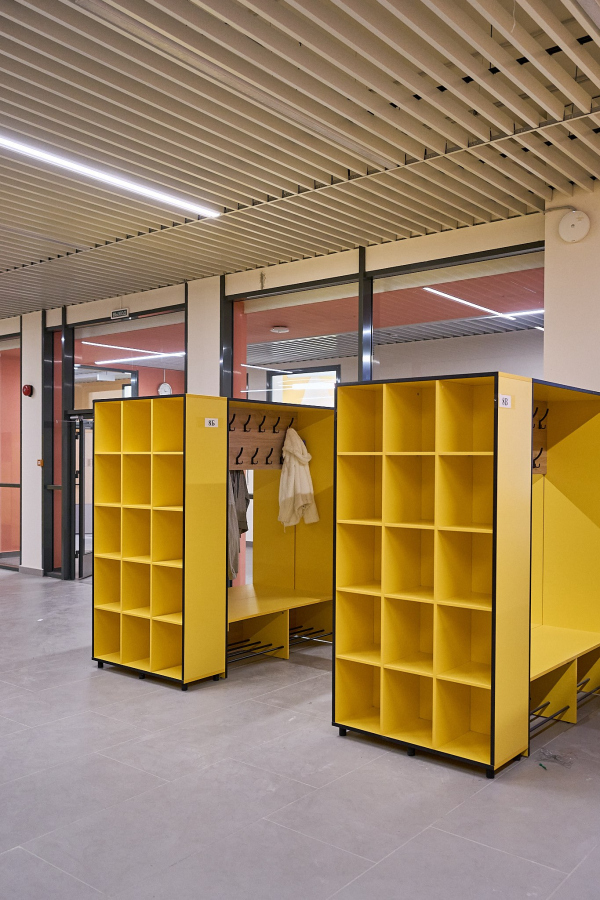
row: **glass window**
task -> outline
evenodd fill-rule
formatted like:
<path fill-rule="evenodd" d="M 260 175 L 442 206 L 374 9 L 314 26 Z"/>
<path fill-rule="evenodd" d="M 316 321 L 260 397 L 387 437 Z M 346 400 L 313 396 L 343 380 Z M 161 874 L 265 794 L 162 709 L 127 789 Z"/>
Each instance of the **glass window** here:
<path fill-rule="evenodd" d="M 19 338 L 0 339 L 0 566 L 15 568 L 20 564 L 20 424 L 21 407 L 20 342 Z"/>
<path fill-rule="evenodd" d="M 234 302 L 234 396 L 261 400 L 273 398 L 287 402 L 303 402 L 292 394 L 298 390 L 308 404 L 330 406 L 332 371 L 343 382 L 352 382 L 358 379 L 358 289 L 355 283 Z M 290 377 L 278 379 L 278 373 Z"/>
<path fill-rule="evenodd" d="M 536 252 L 374 280 L 373 318 L 374 324 L 374 359 L 373 376 L 374 380 L 498 370 L 531 377 L 543 377 L 544 275 L 544 252 Z"/>

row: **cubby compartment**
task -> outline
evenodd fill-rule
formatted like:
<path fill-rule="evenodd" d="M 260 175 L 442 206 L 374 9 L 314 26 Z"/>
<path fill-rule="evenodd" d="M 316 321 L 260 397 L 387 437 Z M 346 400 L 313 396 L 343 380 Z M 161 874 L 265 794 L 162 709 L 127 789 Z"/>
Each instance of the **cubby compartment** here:
<path fill-rule="evenodd" d="M 463 684 L 437 680 L 435 686 L 435 707 L 434 740 L 436 749 L 442 752 L 473 761 L 489 765 L 490 761 L 491 703 L 491 691 Z"/>
<path fill-rule="evenodd" d="M 433 744 L 432 726 L 433 712 L 433 678 L 394 670 L 384 670 L 383 675 L 382 706 L 382 731 L 391 738 L 430 749 Z"/>
<path fill-rule="evenodd" d="M 381 729 L 380 714 L 381 695 L 380 676 L 381 669 L 378 667 L 347 660 L 337 659 L 336 664 L 335 720 L 340 724 L 373 733 L 380 733 Z"/>
<path fill-rule="evenodd" d="M 338 453 L 369 453 L 382 451 L 383 385 L 366 385 L 347 389 L 342 387 L 338 389 L 337 402 L 338 416 L 337 445 Z"/>
<path fill-rule="evenodd" d="M 150 670 L 150 618 L 127 615 L 122 615 L 122 632 L 121 663 L 136 669 L 146 671 Z"/>
<path fill-rule="evenodd" d="M 151 502 L 151 456 L 142 454 L 135 455 L 123 454 L 123 505 L 130 506 L 149 506 Z"/>
<path fill-rule="evenodd" d="M 95 555 L 104 555 L 119 558 L 121 554 L 121 509 L 119 508 L 97 506 L 95 509 L 94 524 L 94 551 Z"/>
<path fill-rule="evenodd" d="M 361 521 L 374 524 L 381 524 L 382 510 L 382 458 L 378 456 L 341 456 L 338 461 L 337 478 L 337 515 L 339 521 Z"/>
<path fill-rule="evenodd" d="M 433 672 L 433 604 L 385 597 L 383 607 L 382 638 L 382 662 L 387 668 L 431 676 Z"/>
<path fill-rule="evenodd" d="M 435 382 L 391 383 L 385 386 L 385 424 L 384 428 L 385 440 L 384 451 L 389 452 L 433 452 L 435 448 L 435 424 L 436 390 Z"/>
<path fill-rule="evenodd" d="M 397 528 L 384 528 L 383 567 L 383 591 L 386 595 L 419 600 L 432 601 L 434 592 L 434 531 L 425 529 Z"/>
<path fill-rule="evenodd" d="M 339 589 L 360 593 L 375 594 L 381 594 L 381 527 L 377 526 L 341 524 L 337 529 L 337 585 Z"/>
<path fill-rule="evenodd" d="M 494 452 L 494 417 L 495 413 L 494 394 L 494 378 L 445 379 L 438 382 L 437 451 L 442 452 L 459 453 L 466 452 Z"/>
<path fill-rule="evenodd" d="M 151 514 L 149 509 L 123 508 L 123 558 L 146 563 L 150 563 L 150 554 Z"/>
<path fill-rule="evenodd" d="M 155 455 L 153 459 L 152 486 L 152 506 L 157 507 L 165 507 L 182 509 L 183 505 L 183 455 Z"/>
<path fill-rule="evenodd" d="M 152 401 L 148 399 L 136 399 L 123 405 L 123 453 L 143 453 L 151 451 L 151 425 Z"/>
<path fill-rule="evenodd" d="M 559 720 L 573 724 L 577 723 L 577 684 L 579 680 L 578 669 L 578 659 L 558 667 L 530 682 L 530 714 L 539 718 L 532 718 L 532 729 L 545 718 L 554 717 Z"/>
<path fill-rule="evenodd" d="M 150 617 L 150 565 L 146 563 L 123 561 L 122 566 L 122 611 L 145 617 Z"/>
<path fill-rule="evenodd" d="M 182 625 L 161 621 L 153 620 L 151 626 L 151 669 L 158 674 L 168 677 L 182 679 Z"/>
<path fill-rule="evenodd" d="M 96 608 L 94 611 L 94 655 L 103 659 L 113 662 L 119 662 L 121 657 L 120 652 L 120 613 L 103 610 Z"/>
<path fill-rule="evenodd" d="M 181 567 L 183 554 L 183 513 L 177 511 L 153 510 L 152 515 L 153 528 L 152 537 L 152 561 L 171 565 Z"/>
<path fill-rule="evenodd" d="M 99 505 L 119 505 L 121 501 L 121 456 L 117 454 L 111 455 L 105 455 L 96 453 L 94 463 L 94 481 L 95 503 Z"/>
<path fill-rule="evenodd" d="M 336 656 L 376 665 L 381 663 L 381 599 L 375 596 L 338 592 L 337 597 L 336 622 Z"/>
<path fill-rule="evenodd" d="M 182 624 L 182 605 L 183 599 L 182 576 L 182 569 L 156 565 L 152 565 L 152 616 L 177 624 Z"/>
<path fill-rule="evenodd" d="M 437 676 L 446 680 L 487 688 L 491 688 L 491 661 L 492 617 L 491 612 L 448 606 L 439 606 L 437 610 L 435 668 Z"/>
<path fill-rule="evenodd" d="M 122 403 L 106 402 L 98 402 L 95 406 L 95 429 L 94 450 L 96 454 L 109 453 L 119 453 L 121 449 L 121 411 Z"/>
<path fill-rule="evenodd" d="M 437 535 L 436 596 L 437 602 L 476 609 L 491 610 L 492 606 L 493 548 L 493 535 L 463 532 L 440 531 Z"/>
<path fill-rule="evenodd" d="M 120 585 L 121 571 L 121 562 L 117 559 L 111 559 L 98 557 L 94 565 L 94 603 L 95 607 L 119 612 L 121 607 L 121 589 Z"/>
<path fill-rule="evenodd" d="M 385 461 L 385 478 L 384 523 L 389 524 L 397 524 L 414 525 L 420 527 L 434 527 L 435 472 L 435 456 L 402 456 L 386 456 Z"/>
<path fill-rule="evenodd" d="M 491 531 L 493 526 L 493 456 L 469 456 L 439 456 L 436 520 L 439 527 L 478 531 Z"/>
<path fill-rule="evenodd" d="M 162 399 L 153 399 L 152 404 L 152 450 L 156 453 L 169 453 L 183 452 L 184 430 L 183 426 L 184 414 L 184 403 L 183 398 L 166 398 Z"/>

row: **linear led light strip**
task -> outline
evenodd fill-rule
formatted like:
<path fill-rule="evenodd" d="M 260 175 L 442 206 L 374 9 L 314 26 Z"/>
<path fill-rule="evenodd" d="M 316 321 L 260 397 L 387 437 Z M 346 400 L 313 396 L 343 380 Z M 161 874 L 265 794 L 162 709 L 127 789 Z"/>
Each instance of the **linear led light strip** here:
<path fill-rule="evenodd" d="M 173 353 L 160 353 L 139 357 L 134 357 L 113 359 L 99 360 L 95 361 L 94 365 L 107 365 L 115 363 L 121 363 L 130 362 L 143 363 L 146 361 L 151 360 L 162 359 L 170 357 L 182 357 L 186 355 L 185 352 L 177 352 Z"/>
<path fill-rule="evenodd" d="M 0 135 L 0 146 L 21 154 L 79 174 L 89 178 L 159 202 L 197 215 L 209 218 L 215 218 L 220 216 L 219 212 L 186 199 L 131 181 L 126 178 L 112 174 L 41 149 L 25 143 Z"/>
<path fill-rule="evenodd" d="M 428 287 L 423 288 L 423 290 L 428 292 L 445 298 L 453 301 L 491 314 L 509 319 L 514 320 L 514 315 L 499 313 L 499 312 L 483 306 L 465 300 L 441 291 Z"/>

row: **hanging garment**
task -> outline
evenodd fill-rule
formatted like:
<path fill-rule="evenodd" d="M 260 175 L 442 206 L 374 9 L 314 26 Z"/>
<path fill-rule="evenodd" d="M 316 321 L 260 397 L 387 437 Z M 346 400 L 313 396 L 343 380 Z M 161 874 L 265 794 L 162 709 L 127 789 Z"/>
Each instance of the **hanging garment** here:
<path fill-rule="evenodd" d="M 227 480 L 228 488 L 228 513 L 227 520 L 228 530 L 227 535 L 228 539 L 227 543 L 228 559 L 228 577 L 232 582 L 237 577 L 239 564 L 240 538 L 236 505 L 231 476 L 231 472 Z"/>
<path fill-rule="evenodd" d="M 232 470 L 230 474 L 236 510 L 239 533 L 241 535 L 248 531 L 247 512 L 250 500 L 245 474 L 243 470 Z"/>
<path fill-rule="evenodd" d="M 283 447 L 283 455 L 284 459 L 281 475 L 279 495 L 280 510 L 278 519 L 285 526 L 298 524 L 303 517 L 306 524 L 319 522 L 319 517 L 315 501 L 312 481 L 308 464 L 312 457 L 308 452 L 304 443 L 296 431 L 288 427 Z"/>

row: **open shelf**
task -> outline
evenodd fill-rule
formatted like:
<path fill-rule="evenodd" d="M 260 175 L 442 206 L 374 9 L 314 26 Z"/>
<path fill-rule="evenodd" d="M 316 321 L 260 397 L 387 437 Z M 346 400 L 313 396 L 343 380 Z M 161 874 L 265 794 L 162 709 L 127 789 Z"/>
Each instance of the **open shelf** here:
<path fill-rule="evenodd" d="M 438 381 L 437 448 L 438 452 L 483 451 L 494 451 L 494 418 L 495 414 L 494 393 L 494 378 L 490 378 L 454 379 L 446 379 Z"/>
<path fill-rule="evenodd" d="M 382 660 L 384 667 L 417 674 L 431 676 L 433 672 L 433 604 L 384 597 L 382 626 L 383 638 L 382 645 L 383 649 Z"/>
<path fill-rule="evenodd" d="M 436 522 L 439 527 L 453 527 L 459 529 L 482 531 L 491 531 L 493 523 L 493 456 L 463 456 L 439 456 Z"/>
<path fill-rule="evenodd" d="M 152 616 L 181 615 L 183 599 L 182 569 L 156 565 L 152 565 L 151 579 L 152 585 Z"/>
<path fill-rule="evenodd" d="M 481 611 L 448 606 L 439 606 L 437 610 L 435 667 L 438 678 L 485 688 L 491 688 L 491 657 L 492 623 L 491 612 Z"/>
<path fill-rule="evenodd" d="M 435 382 L 391 383 L 385 386 L 385 444 L 384 448 L 386 452 L 432 452 L 435 448 L 435 407 L 436 387 Z"/>
<path fill-rule="evenodd" d="M 384 670 L 383 675 L 382 706 L 382 733 L 391 738 L 424 747 L 429 748 L 433 747 L 433 678 L 424 676 L 392 670 Z"/>
<path fill-rule="evenodd" d="M 121 551 L 121 509 L 117 508 L 97 506 L 95 509 L 94 524 L 94 551 L 95 555 L 109 555 L 115 558 L 120 557 Z"/>
<path fill-rule="evenodd" d="M 139 454 L 135 455 L 129 454 L 123 454 L 123 504 L 127 506 L 149 506 L 151 501 L 151 455 Z"/>
<path fill-rule="evenodd" d="M 384 528 L 383 567 L 383 590 L 386 595 L 418 600 L 433 601 L 434 567 L 434 532 L 426 529 L 396 528 Z"/>
<path fill-rule="evenodd" d="M 184 431 L 183 425 L 184 417 L 184 403 L 183 398 L 166 398 L 162 399 L 153 399 L 152 404 L 152 451 L 157 452 L 183 452 Z"/>
<path fill-rule="evenodd" d="M 119 611 L 121 594 L 120 589 L 121 565 L 120 560 L 100 558 L 96 558 L 94 565 L 94 606 L 108 608 Z"/>
<path fill-rule="evenodd" d="M 442 752 L 486 764 L 490 764 L 491 694 L 489 690 L 462 684 L 437 680 L 435 686 L 436 696 L 435 747 Z"/>
<path fill-rule="evenodd" d="M 123 453 L 142 453 L 151 451 L 151 433 L 152 399 L 136 399 L 132 402 L 123 403 Z"/>
<path fill-rule="evenodd" d="M 381 599 L 375 596 L 338 592 L 336 618 L 337 623 L 336 636 L 336 653 L 337 657 L 380 666 L 381 658 Z"/>
<path fill-rule="evenodd" d="M 98 609 L 94 609 L 94 654 L 104 658 L 109 654 L 120 658 L 120 614 L 116 612 Z"/>
<path fill-rule="evenodd" d="M 418 456 L 402 455 L 400 456 L 388 456 L 385 460 L 385 495 L 383 517 L 385 524 L 404 524 L 419 527 L 425 526 L 434 527 L 434 482 L 435 460 L 433 456 Z"/>
<path fill-rule="evenodd" d="M 363 664 L 348 660 L 338 659 L 336 663 L 336 689 L 335 718 L 338 723 L 373 733 L 381 733 L 380 708 L 380 668 L 375 666 Z"/>
<path fill-rule="evenodd" d="M 170 563 L 180 562 L 183 554 L 183 512 L 152 510 L 152 558 L 154 562 L 161 561 L 165 564 Z"/>
<path fill-rule="evenodd" d="M 492 610 L 492 562 L 493 542 L 491 534 L 439 531 L 437 537 L 437 565 L 436 598 L 438 603 L 466 607 L 472 609 Z"/>
<path fill-rule="evenodd" d="M 150 671 L 150 618 L 131 615 L 124 615 L 121 622 L 122 632 L 121 662 L 134 668 L 146 671 Z"/>
<path fill-rule="evenodd" d="M 382 452 L 383 386 L 370 384 L 349 389 L 339 388 L 337 398 L 338 420 L 337 445 L 339 453 L 350 452 Z"/>
<path fill-rule="evenodd" d="M 368 525 L 339 524 L 337 530 L 337 585 L 340 590 L 348 590 L 360 593 L 381 593 L 381 527 Z"/>
<path fill-rule="evenodd" d="M 262 616 L 320 603 L 331 598 L 294 589 L 255 585 L 241 585 L 228 588 L 228 622 L 230 623 L 255 617 Z"/>
<path fill-rule="evenodd" d="M 94 463 L 94 487 L 96 503 L 100 505 L 109 504 L 116 505 L 121 503 L 121 456 L 110 454 L 105 455 L 96 453 Z"/>
<path fill-rule="evenodd" d="M 99 402 L 95 407 L 94 448 L 95 454 L 110 453 L 119 453 L 121 449 L 121 403 Z"/>
<path fill-rule="evenodd" d="M 570 662 L 600 647 L 600 633 L 543 625 L 534 625 L 531 630 L 531 679 L 536 678 L 558 667 L 564 663 Z"/>
<path fill-rule="evenodd" d="M 341 456 L 338 462 L 337 485 L 337 513 L 339 521 L 367 522 L 380 524 L 382 516 L 381 510 L 382 484 L 382 456 L 364 456 Z"/>
<path fill-rule="evenodd" d="M 149 509 L 123 508 L 123 559 L 138 559 L 150 556 L 150 540 L 151 514 Z"/>
<path fill-rule="evenodd" d="M 155 619 L 152 621 L 151 656 L 151 670 L 163 675 L 168 670 L 182 667 L 182 630 L 181 625 Z"/>
<path fill-rule="evenodd" d="M 152 478 L 152 507 L 177 507 L 182 508 L 183 502 L 183 456 L 177 455 L 162 454 L 154 456 Z"/>

